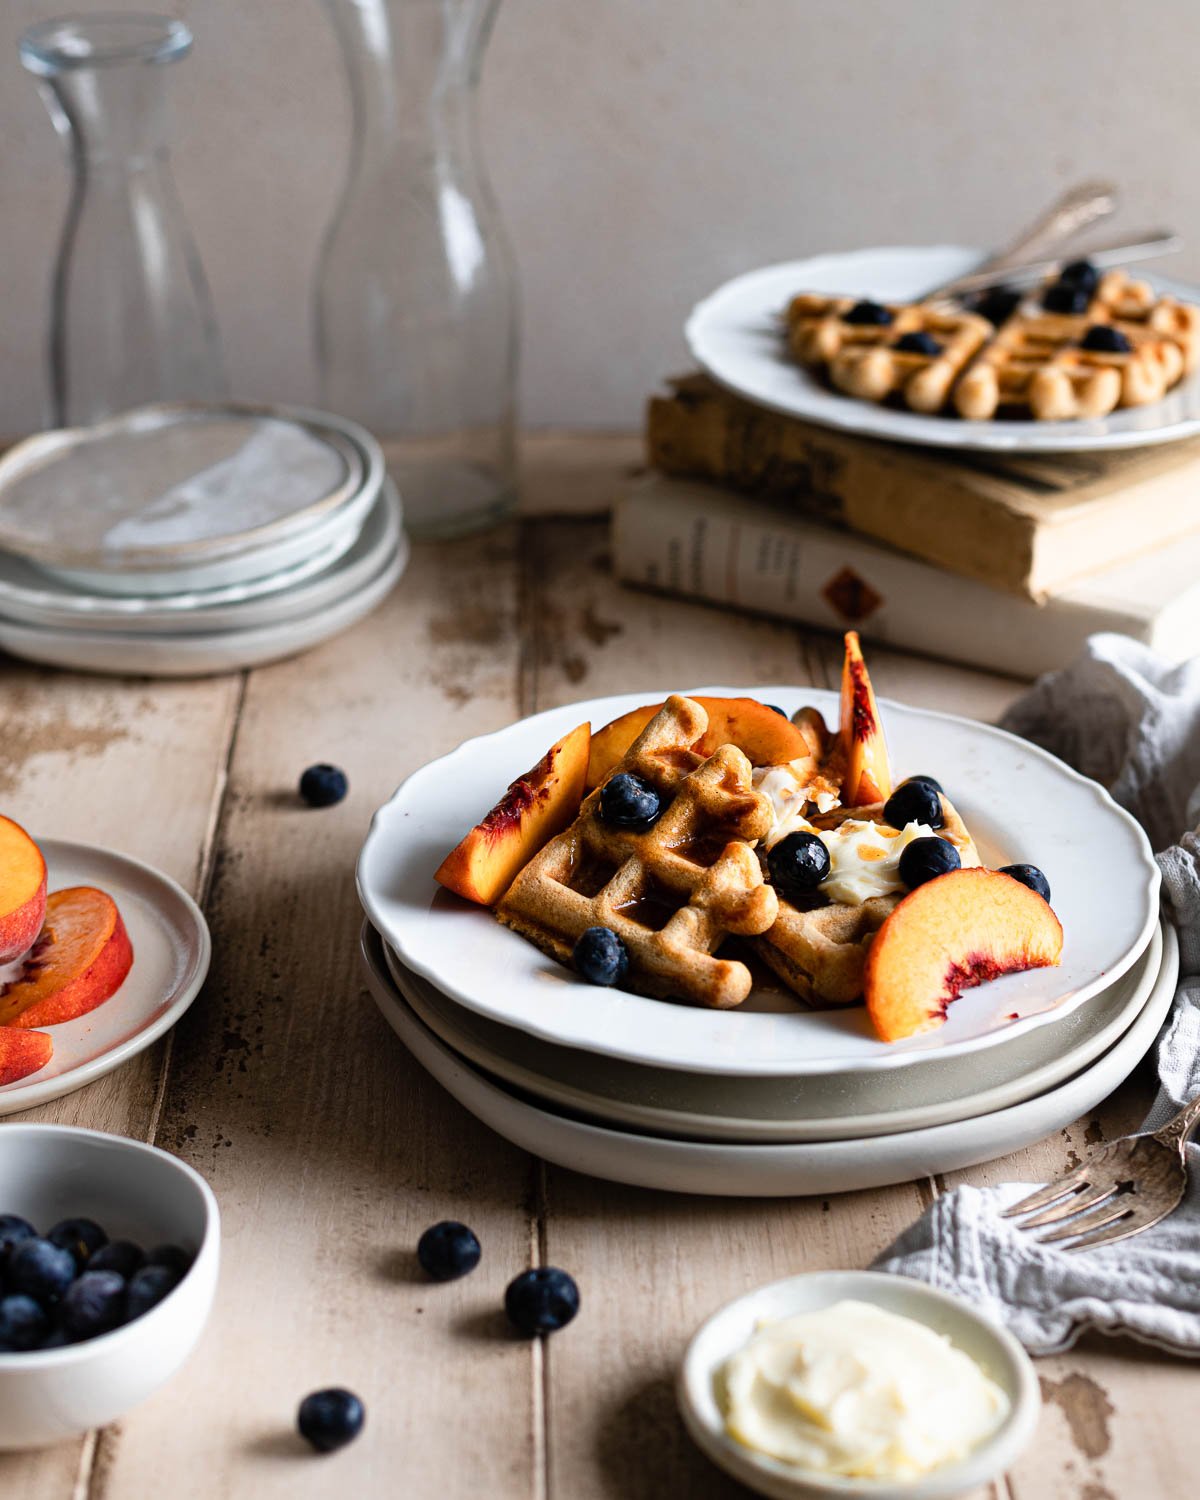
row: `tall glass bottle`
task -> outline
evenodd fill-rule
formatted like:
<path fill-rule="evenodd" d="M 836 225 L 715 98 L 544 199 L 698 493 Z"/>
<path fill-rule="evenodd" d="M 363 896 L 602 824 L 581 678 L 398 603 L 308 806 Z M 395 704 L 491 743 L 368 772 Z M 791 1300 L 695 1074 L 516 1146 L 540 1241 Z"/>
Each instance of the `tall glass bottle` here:
<path fill-rule="evenodd" d="M 349 84 L 353 132 L 347 181 L 324 244 L 317 277 L 315 319 L 323 405 L 361 422 L 381 441 L 405 504 L 406 523 L 415 534 L 454 535 L 487 524 L 504 513 L 515 500 L 516 282 L 508 242 L 480 160 L 475 117 L 476 90 L 485 48 L 499 0 L 322 0 L 339 42 Z"/>
<path fill-rule="evenodd" d="M 89 422 L 149 400 L 213 398 L 225 391 L 219 342 L 208 289 L 174 184 L 167 147 L 166 65 L 186 56 L 193 36 L 181 22 L 156 15 L 129 13 L 51 20 L 26 30 L 20 41 L 21 62 L 38 80 L 54 124 L 67 146 L 74 179 L 53 275 L 50 338 L 50 415 L 54 426 Z"/>

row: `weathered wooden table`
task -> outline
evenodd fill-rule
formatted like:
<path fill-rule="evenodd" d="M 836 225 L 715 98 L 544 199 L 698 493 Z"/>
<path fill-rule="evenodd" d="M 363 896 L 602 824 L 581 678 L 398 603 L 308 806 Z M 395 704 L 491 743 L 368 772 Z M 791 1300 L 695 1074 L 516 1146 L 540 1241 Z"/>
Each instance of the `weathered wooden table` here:
<path fill-rule="evenodd" d="M 691 1329 L 722 1301 L 760 1282 L 804 1269 L 863 1266 L 949 1183 L 938 1180 L 830 1199 L 732 1201 L 663 1195 L 586 1180 L 520 1153 L 479 1125 L 415 1066 L 368 999 L 358 969 L 354 862 L 372 811 L 413 768 L 469 737 L 574 697 L 711 680 L 835 685 L 841 650 L 834 638 L 620 589 L 609 575 L 605 524 L 577 514 L 608 498 L 616 472 L 637 451 L 631 441 L 542 439 L 529 447 L 529 494 L 543 512 L 479 539 L 420 547 L 393 598 L 359 628 L 302 658 L 246 674 L 194 682 L 113 681 L 3 664 L 0 806 L 39 833 L 107 844 L 163 867 L 199 897 L 212 925 L 216 958 L 206 990 L 171 1036 L 114 1074 L 28 1117 L 76 1123 L 156 1142 L 205 1173 L 224 1211 L 224 1258 L 216 1310 L 198 1351 L 170 1386 L 115 1427 L 38 1454 L 0 1456 L 0 1495 L 25 1500 L 293 1500 L 334 1495 L 360 1500 L 672 1500 L 745 1494 L 692 1449 L 674 1412 L 672 1374 Z M 1156 1500 L 1192 1494 L 1197 1446 L 1193 1369 L 1130 1344 L 1096 1340 L 1039 1366 L 1047 1405 L 1035 1444 L 996 1492 L 996 1500 Z M 874 648 L 870 666 L 881 693 L 991 720 L 1021 684 Z M 584 1310 L 572 1326 L 543 1345 L 509 1338 L 498 1310 L 506 1281 L 536 1261 L 566 1267 L 580 1283 Z M 961 1175 L 975 1183 L 1054 1176 L 1084 1149 L 1137 1123 L 1150 1092 L 1143 1075 L 1092 1117 L 1031 1150 Z M 292 1434 L 298 1398 L 329 1383 L 355 1388 L 369 1408 L 365 1436 L 337 1456 L 316 1458 Z M 445 1216 L 468 1220 L 485 1247 L 477 1273 L 444 1287 L 422 1280 L 412 1252 L 422 1228 Z M 346 767 L 352 792 L 337 808 L 310 812 L 294 794 L 300 770 L 319 759 Z"/>

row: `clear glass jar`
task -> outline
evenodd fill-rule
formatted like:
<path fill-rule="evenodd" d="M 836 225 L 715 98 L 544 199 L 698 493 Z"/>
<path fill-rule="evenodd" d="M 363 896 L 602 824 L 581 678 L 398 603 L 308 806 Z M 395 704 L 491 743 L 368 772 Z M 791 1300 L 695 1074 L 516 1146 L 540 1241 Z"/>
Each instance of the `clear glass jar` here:
<path fill-rule="evenodd" d="M 476 127 L 476 92 L 483 54 L 499 0 L 323 0 L 344 59 L 352 107 L 352 145 L 346 185 L 326 237 L 317 278 L 315 314 L 322 401 L 329 410 L 361 422 L 380 440 L 405 505 L 406 525 L 417 535 L 451 535 L 473 530 L 502 516 L 515 502 L 515 394 L 517 363 L 517 284 L 508 241 L 481 164 Z"/>
<path fill-rule="evenodd" d="M 58 426 L 86 423 L 150 400 L 212 399 L 225 393 L 219 338 L 207 285 L 173 180 L 167 144 L 166 67 L 189 52 L 193 36 L 182 23 L 166 17 L 128 13 L 50 20 L 26 30 L 19 44 L 21 62 L 37 79 L 55 127 L 66 143 L 73 174 L 67 213 L 53 274 L 49 347 L 51 423 Z"/>

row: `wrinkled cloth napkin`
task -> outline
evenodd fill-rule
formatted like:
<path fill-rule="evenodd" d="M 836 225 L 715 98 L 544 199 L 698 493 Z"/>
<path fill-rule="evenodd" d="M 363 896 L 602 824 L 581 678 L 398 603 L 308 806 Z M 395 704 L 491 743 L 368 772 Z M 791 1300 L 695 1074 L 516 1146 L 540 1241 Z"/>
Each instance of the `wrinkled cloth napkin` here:
<path fill-rule="evenodd" d="M 1120 635 L 1093 636 L 1082 654 L 1070 667 L 1042 678 L 1002 719 L 1002 726 L 1040 745 L 1100 782 L 1141 821 L 1151 839 L 1162 874 L 1164 911 L 1178 928 L 1181 952 L 1180 983 L 1156 1047 L 1160 1091 L 1142 1129 L 1155 1130 L 1200 1091 L 1200 753 L 1200 658 L 1173 668 L 1139 643 Z M 1078 1254 L 1040 1245 L 998 1215 L 1034 1188 L 1025 1182 L 984 1189 L 964 1185 L 945 1195 L 880 1257 L 873 1268 L 911 1276 L 964 1296 L 1011 1330 L 1032 1354 L 1050 1354 L 1070 1347 L 1085 1330 L 1128 1335 L 1178 1353 L 1200 1355 L 1200 1145 L 1188 1144 L 1190 1187 L 1184 1203 L 1161 1224 L 1123 1242 Z"/>

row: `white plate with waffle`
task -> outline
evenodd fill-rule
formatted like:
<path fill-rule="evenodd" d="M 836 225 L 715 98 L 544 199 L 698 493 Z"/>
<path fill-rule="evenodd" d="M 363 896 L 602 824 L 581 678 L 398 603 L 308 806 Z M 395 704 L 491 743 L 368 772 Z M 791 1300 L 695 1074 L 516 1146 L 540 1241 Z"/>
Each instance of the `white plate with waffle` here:
<path fill-rule="evenodd" d="M 1122 976 L 1148 946 L 1157 920 L 1159 877 L 1145 834 L 1101 787 L 1024 741 L 981 723 L 884 702 L 880 707 L 897 777 L 923 773 L 939 777 L 973 835 L 986 865 L 1034 862 L 1046 870 L 1066 937 L 1061 966 L 1012 974 L 972 990 L 952 1006 L 944 1026 L 897 1043 L 880 1042 L 861 1006 L 812 1011 L 782 990 L 756 989 L 737 1010 L 700 1009 L 590 985 L 496 921 L 492 914 L 437 887 L 432 874 L 446 854 L 497 800 L 509 782 L 540 760 L 547 748 L 585 719 L 596 728 L 656 698 L 646 692 L 599 699 L 547 711 L 465 744 L 415 773 L 376 815 L 358 863 L 358 889 L 367 915 L 404 964 L 466 1008 L 551 1042 L 653 1066 L 742 1076 L 795 1075 L 886 1069 L 977 1051 L 1019 1032 L 1054 1023 Z M 822 690 L 777 685 L 747 688 L 711 687 L 691 690 L 711 697 L 750 696 L 791 712 L 811 704 L 836 724 L 838 695 Z"/>
<path fill-rule="evenodd" d="M 842 393 L 796 362 L 784 337 L 783 311 L 799 293 L 822 293 L 896 304 L 914 301 L 936 286 L 973 269 L 984 257 L 978 250 L 956 246 L 884 247 L 820 256 L 763 268 L 732 279 L 692 308 L 684 333 L 693 356 L 714 379 L 749 401 L 811 423 L 891 441 L 974 450 L 1033 452 L 1087 451 L 1135 447 L 1180 440 L 1200 433 L 1200 374 L 1186 375 L 1160 400 L 1087 419 L 1065 420 L 1004 419 L 967 420 L 955 415 L 933 415 Z M 1145 278 L 1158 292 L 1187 302 L 1200 302 L 1200 292 L 1151 274 Z"/>

